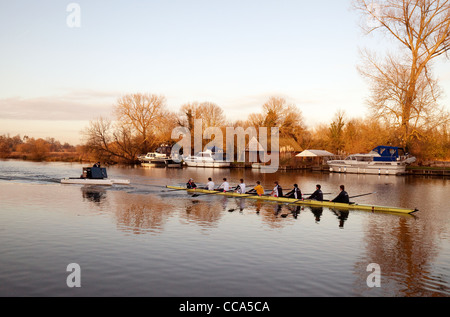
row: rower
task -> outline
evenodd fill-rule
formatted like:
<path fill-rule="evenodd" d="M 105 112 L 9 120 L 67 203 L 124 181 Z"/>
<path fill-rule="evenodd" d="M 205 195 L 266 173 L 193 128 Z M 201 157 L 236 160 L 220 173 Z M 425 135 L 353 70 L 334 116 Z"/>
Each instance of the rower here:
<path fill-rule="evenodd" d="M 210 191 L 213 191 L 215 186 L 214 181 L 213 183 L 212 178 L 208 178 L 207 188 L 206 189 Z"/>
<path fill-rule="evenodd" d="M 235 188 L 235 192 L 239 193 L 240 194 L 245 194 L 245 190 L 246 186 L 243 179 L 240 179 L 240 184 Z"/>
<path fill-rule="evenodd" d="M 298 184 L 294 184 L 294 189 L 290 192 L 285 195 L 286 198 L 291 198 L 298 199 L 298 200 L 302 199 L 302 195 L 301 191 L 298 187 Z"/>
<path fill-rule="evenodd" d="M 341 203 L 350 203 L 348 194 L 345 190 L 345 186 L 344 185 L 340 185 L 340 192 L 338 196 L 334 199 L 330 201 L 332 202 Z"/>
<path fill-rule="evenodd" d="M 265 192 L 263 187 L 261 185 L 260 181 L 258 181 L 256 182 L 257 186 L 256 186 L 251 190 L 247 193 L 250 194 L 252 194 L 256 192 L 257 195 L 259 196 L 263 196 Z"/>
<path fill-rule="evenodd" d="M 191 177 L 186 185 L 188 190 L 189 189 L 196 189 L 197 187 L 197 185 L 195 184 L 193 179 Z"/>
<path fill-rule="evenodd" d="M 270 196 L 279 197 L 283 197 L 283 193 L 282 188 L 279 184 L 278 181 L 276 181 L 274 182 L 275 186 L 273 190 L 270 195 Z"/>
<path fill-rule="evenodd" d="M 321 190 L 321 185 L 317 184 L 319 185 L 316 185 L 316 190 L 308 199 L 312 200 L 323 201 L 323 194 Z"/>
<path fill-rule="evenodd" d="M 230 186 L 228 182 L 227 183 L 227 178 L 223 178 L 223 182 L 219 187 L 219 191 L 226 192 L 230 191 Z"/>

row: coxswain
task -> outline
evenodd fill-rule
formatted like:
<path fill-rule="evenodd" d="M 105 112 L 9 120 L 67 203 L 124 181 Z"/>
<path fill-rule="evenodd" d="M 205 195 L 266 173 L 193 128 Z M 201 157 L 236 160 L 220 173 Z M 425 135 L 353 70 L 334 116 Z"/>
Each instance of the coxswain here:
<path fill-rule="evenodd" d="M 210 191 L 213 191 L 215 187 L 215 185 L 213 181 L 212 182 L 212 178 L 208 178 L 207 188 L 206 189 Z"/>
<path fill-rule="evenodd" d="M 350 203 L 348 194 L 345 190 L 345 186 L 344 185 L 340 185 L 340 192 L 338 196 L 336 198 L 332 200 L 332 202 L 341 203 L 347 203 L 348 205 L 349 201 Z"/>
<path fill-rule="evenodd" d="M 230 186 L 227 180 L 227 178 L 223 178 L 223 182 L 219 187 L 219 191 L 226 192 L 230 191 Z"/>
<path fill-rule="evenodd" d="M 274 182 L 275 186 L 273 190 L 270 195 L 270 196 L 277 197 L 283 197 L 283 193 L 282 188 L 279 184 L 278 181 L 276 181 Z"/>
<path fill-rule="evenodd" d="M 294 184 L 294 186 L 293 190 L 286 194 L 285 197 L 288 198 L 292 198 L 300 200 L 302 199 L 302 195 L 301 191 L 298 187 L 298 184 Z"/>
<path fill-rule="evenodd" d="M 195 184 L 193 179 L 191 177 L 186 185 L 188 190 L 189 189 L 196 189 L 197 187 L 197 185 Z"/>
<path fill-rule="evenodd" d="M 317 184 L 319 185 L 316 185 L 316 190 L 308 199 L 312 200 L 323 201 L 323 194 L 321 190 L 321 185 Z"/>
<path fill-rule="evenodd" d="M 236 192 L 240 194 L 245 194 L 246 192 L 246 186 L 243 179 L 240 179 L 240 184 L 235 188 L 235 192 Z"/>
<path fill-rule="evenodd" d="M 263 196 L 265 192 L 263 187 L 261 185 L 260 181 L 257 181 L 256 184 L 257 184 L 253 189 L 248 192 L 250 194 L 252 194 L 256 192 L 257 195 L 259 196 Z"/>

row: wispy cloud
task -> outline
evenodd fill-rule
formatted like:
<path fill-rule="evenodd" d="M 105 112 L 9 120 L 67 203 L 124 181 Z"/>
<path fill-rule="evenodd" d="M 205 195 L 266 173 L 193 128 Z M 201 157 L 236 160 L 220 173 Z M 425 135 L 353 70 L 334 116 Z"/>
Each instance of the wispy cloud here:
<path fill-rule="evenodd" d="M 15 97 L 0 99 L 0 119 L 44 120 L 89 120 L 96 117 L 110 115 L 114 103 L 118 95 L 113 93 L 92 91 L 87 90 L 75 91 L 60 95 L 29 98 Z"/>

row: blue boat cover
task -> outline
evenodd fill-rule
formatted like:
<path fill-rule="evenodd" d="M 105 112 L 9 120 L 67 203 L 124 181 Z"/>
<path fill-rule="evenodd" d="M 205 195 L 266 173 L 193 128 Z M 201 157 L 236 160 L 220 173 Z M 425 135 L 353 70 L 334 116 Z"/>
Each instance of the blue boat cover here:
<path fill-rule="evenodd" d="M 404 154 L 403 148 L 388 146 L 379 146 L 372 150 L 372 151 L 377 153 L 382 157 L 378 157 L 374 158 L 374 161 L 390 162 L 395 161 L 399 158 L 401 154 L 405 155 Z M 403 153 L 399 154 L 401 153 L 399 152 L 403 152 Z"/>

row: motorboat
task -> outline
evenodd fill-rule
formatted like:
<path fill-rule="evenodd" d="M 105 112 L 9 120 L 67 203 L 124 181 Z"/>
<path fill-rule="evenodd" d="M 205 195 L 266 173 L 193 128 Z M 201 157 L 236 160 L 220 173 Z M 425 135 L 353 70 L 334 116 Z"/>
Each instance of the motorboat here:
<path fill-rule="evenodd" d="M 223 159 L 223 153 L 214 153 L 210 150 L 206 150 L 205 152 L 200 152 L 193 156 L 189 156 L 184 159 L 184 163 L 189 167 L 195 167 L 216 168 L 223 168 L 230 167 L 231 163 L 227 162 Z"/>
<path fill-rule="evenodd" d="M 150 152 L 145 155 L 142 155 L 138 157 L 138 160 L 145 163 L 146 162 L 150 162 L 158 160 L 164 160 L 168 159 L 167 155 L 165 154 L 154 152 Z"/>
<path fill-rule="evenodd" d="M 406 167 L 409 164 L 415 162 L 416 158 L 411 156 L 405 152 L 403 148 L 387 146 L 378 146 L 370 152 L 366 154 L 353 154 L 342 160 L 331 160 L 327 162 L 330 172 L 343 173 L 369 174 L 388 175 L 400 175 L 405 173 Z"/>
<path fill-rule="evenodd" d="M 120 185 L 129 185 L 131 181 L 123 179 L 109 179 L 107 175 L 106 168 L 94 167 L 84 167 L 83 171 L 81 176 L 76 178 L 66 178 L 61 180 L 61 184 L 70 184 L 93 185 L 101 185 L 105 186 Z"/>

